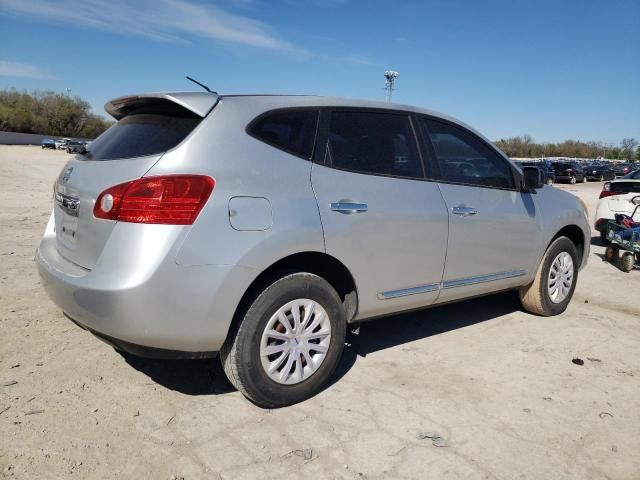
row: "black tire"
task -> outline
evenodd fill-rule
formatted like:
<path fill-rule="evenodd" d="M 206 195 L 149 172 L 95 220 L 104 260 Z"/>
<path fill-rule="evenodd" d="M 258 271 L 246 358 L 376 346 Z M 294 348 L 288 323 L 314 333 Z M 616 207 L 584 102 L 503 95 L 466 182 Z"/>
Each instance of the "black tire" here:
<path fill-rule="evenodd" d="M 604 180 L 604 176 L 602 175 L 600 175 L 599 180 L 601 182 L 605 181 Z"/>
<path fill-rule="evenodd" d="M 276 280 L 258 294 L 240 317 L 220 352 L 220 358 L 225 372 L 230 382 L 246 397 L 258 406 L 265 408 L 276 408 L 295 404 L 313 396 L 322 390 L 337 366 L 343 350 L 346 332 L 346 317 L 341 300 L 334 288 L 324 278 L 308 273 L 292 273 Z M 289 385 L 279 383 L 269 377 L 262 365 L 260 355 L 260 345 L 263 333 L 269 320 L 276 311 L 288 302 L 298 298 L 308 298 L 320 304 L 328 314 L 331 328 L 331 339 L 325 358 L 314 373 L 300 383 Z"/>
<path fill-rule="evenodd" d="M 619 246 L 615 244 L 609 244 L 606 250 L 605 251 L 605 256 L 606 260 L 613 264 L 617 262 L 619 255 Z"/>
<path fill-rule="evenodd" d="M 579 266 L 576 247 L 574 243 L 567 237 L 557 237 L 549 246 L 543 257 L 533 282 L 526 286 L 520 288 L 519 294 L 521 302 L 524 309 L 532 313 L 542 316 L 552 316 L 560 314 L 565 311 L 574 293 L 578 278 L 578 272 Z M 573 262 L 573 277 L 570 289 L 565 299 L 555 304 L 551 299 L 548 292 L 548 286 L 549 272 L 553 262 L 561 252 L 567 252 L 570 256 Z"/>
<path fill-rule="evenodd" d="M 572 176 L 570 180 L 570 184 L 576 184 L 577 180 L 575 176 Z"/>
<path fill-rule="evenodd" d="M 587 183 L 588 180 L 586 176 L 583 176 L 582 184 L 583 183 Z"/>
<path fill-rule="evenodd" d="M 635 257 L 634 253 L 627 251 L 622 254 L 620 265 L 621 270 L 627 273 L 632 271 L 634 266 L 635 261 Z"/>
<path fill-rule="evenodd" d="M 611 243 L 611 241 L 607 238 L 606 233 L 606 229 L 601 231 L 600 232 L 600 238 L 603 244 L 606 245 L 610 245 Z"/>
<path fill-rule="evenodd" d="M 553 184 L 554 183 L 552 178 L 547 178 L 546 183 L 548 186 L 552 186 Z"/>

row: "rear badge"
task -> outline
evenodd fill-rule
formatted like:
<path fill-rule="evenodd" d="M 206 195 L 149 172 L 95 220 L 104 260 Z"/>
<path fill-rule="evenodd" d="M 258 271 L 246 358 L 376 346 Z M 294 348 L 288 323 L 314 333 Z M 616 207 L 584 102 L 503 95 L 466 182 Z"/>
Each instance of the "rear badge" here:
<path fill-rule="evenodd" d="M 73 167 L 70 167 L 65 170 L 63 175 L 61 179 L 61 183 L 66 184 L 70 178 L 71 175 L 73 171 Z"/>

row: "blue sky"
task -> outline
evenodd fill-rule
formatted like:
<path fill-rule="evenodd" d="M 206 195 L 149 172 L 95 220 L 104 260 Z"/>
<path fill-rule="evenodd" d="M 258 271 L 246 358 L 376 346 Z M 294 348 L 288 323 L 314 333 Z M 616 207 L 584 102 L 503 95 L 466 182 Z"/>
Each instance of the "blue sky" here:
<path fill-rule="evenodd" d="M 109 98 L 137 92 L 196 88 L 183 78 L 187 73 L 222 93 L 303 93 L 383 100 L 383 71 L 390 68 L 401 72 L 393 100 L 442 111 L 467 122 L 492 139 L 528 134 L 541 143 L 559 141 L 569 138 L 617 143 L 625 136 L 640 138 L 640 0 L 402 0 L 390 1 L 322 0 L 142 0 L 129 2 L 117 0 L 0 0 L 0 87 L 67 91 L 87 99 L 99 114 Z"/>

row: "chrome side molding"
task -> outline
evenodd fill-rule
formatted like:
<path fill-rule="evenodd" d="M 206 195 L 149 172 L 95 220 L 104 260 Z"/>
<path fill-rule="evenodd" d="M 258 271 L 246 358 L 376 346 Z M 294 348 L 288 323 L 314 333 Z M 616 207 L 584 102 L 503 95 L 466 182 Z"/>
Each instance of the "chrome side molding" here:
<path fill-rule="evenodd" d="M 466 286 L 488 282 L 518 277 L 526 275 L 527 270 L 513 270 L 515 271 L 502 272 L 491 274 L 446 281 L 441 283 L 434 283 L 401 289 L 377 293 L 378 299 L 383 300 L 402 297 L 411 295 L 431 292 L 439 290 Z"/>
<path fill-rule="evenodd" d="M 378 293 L 378 298 L 382 300 L 385 299 L 396 298 L 411 295 L 430 292 L 439 290 L 441 284 L 433 283 L 414 287 L 396 290 Z"/>
<path fill-rule="evenodd" d="M 494 281 L 523 276 L 527 273 L 526 270 L 517 270 L 511 271 L 471 277 L 470 277 L 442 282 L 441 287 L 443 289 L 447 289 Z"/>

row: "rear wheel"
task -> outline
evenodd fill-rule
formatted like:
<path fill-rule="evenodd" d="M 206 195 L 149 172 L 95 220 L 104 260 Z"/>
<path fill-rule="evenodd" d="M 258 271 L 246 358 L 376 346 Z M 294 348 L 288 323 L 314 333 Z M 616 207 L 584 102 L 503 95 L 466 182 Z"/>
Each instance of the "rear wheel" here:
<path fill-rule="evenodd" d="M 566 237 L 559 237 L 551 243 L 543 257 L 533 282 L 526 286 L 520 288 L 519 292 L 521 303 L 527 311 L 543 316 L 550 316 L 557 315 L 565 311 L 572 297 L 576 285 L 578 274 L 578 264 L 577 251 L 573 242 Z"/>
<path fill-rule="evenodd" d="M 614 244 L 610 244 L 606 249 L 605 254 L 606 260 L 613 264 L 618 260 L 619 254 L 619 246 Z"/>
<path fill-rule="evenodd" d="M 570 180 L 571 185 L 572 184 L 575 184 L 576 182 L 577 181 L 575 176 L 572 176 Z"/>
<path fill-rule="evenodd" d="M 635 261 L 635 257 L 634 253 L 630 252 L 626 251 L 628 252 L 624 252 L 621 258 L 621 269 L 625 272 L 629 272 L 633 269 Z"/>
<path fill-rule="evenodd" d="M 583 176 L 582 183 L 587 183 L 587 181 L 588 181 L 586 176 Z"/>
<path fill-rule="evenodd" d="M 599 181 L 602 182 L 604 181 L 604 176 L 602 175 L 599 176 Z"/>
<path fill-rule="evenodd" d="M 316 394 L 322 389 L 337 366 L 343 349 L 346 331 L 346 317 L 340 298 L 332 286 L 322 278 L 308 273 L 293 273 L 277 280 L 265 288 L 247 308 L 239 325 L 231 332 L 220 353 L 221 361 L 227 376 L 232 384 L 249 399 L 261 407 L 274 408 L 295 404 Z"/>
<path fill-rule="evenodd" d="M 552 186 L 553 184 L 554 183 L 552 178 L 547 178 L 546 183 L 548 186 Z"/>

